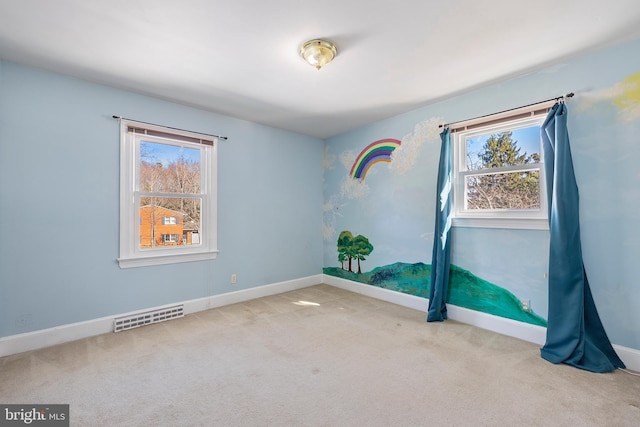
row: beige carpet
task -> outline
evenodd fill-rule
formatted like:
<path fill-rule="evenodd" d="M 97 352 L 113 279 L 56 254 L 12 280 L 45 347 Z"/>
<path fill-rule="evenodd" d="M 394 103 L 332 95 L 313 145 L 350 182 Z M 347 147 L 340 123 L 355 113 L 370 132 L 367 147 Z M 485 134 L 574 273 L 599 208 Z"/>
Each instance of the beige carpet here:
<path fill-rule="evenodd" d="M 184 318 L 123 332 L 108 334 L 0 359 L 0 403 L 70 403 L 71 426 L 414 426 L 640 426 L 640 379 L 620 371 L 609 374 L 595 374 L 562 365 L 555 366 L 539 358 L 539 346 L 452 321 L 436 324 L 426 323 L 424 313 L 324 285 L 313 287 L 190 315 Z"/>

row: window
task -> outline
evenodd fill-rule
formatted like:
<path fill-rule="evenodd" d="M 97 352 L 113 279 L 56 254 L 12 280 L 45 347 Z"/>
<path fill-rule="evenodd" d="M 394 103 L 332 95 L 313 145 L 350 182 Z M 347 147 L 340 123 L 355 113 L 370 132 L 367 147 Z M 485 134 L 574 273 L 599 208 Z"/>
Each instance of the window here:
<path fill-rule="evenodd" d="M 162 242 L 165 243 L 178 243 L 178 234 L 162 234 Z"/>
<path fill-rule="evenodd" d="M 120 119 L 121 126 L 120 255 L 118 260 L 121 268 L 213 259 L 217 254 L 217 223 L 216 190 L 217 140 L 200 134 Z"/>
<path fill-rule="evenodd" d="M 541 146 L 540 127 L 546 116 L 548 108 L 542 105 L 537 105 L 533 108 L 511 111 L 509 115 L 492 116 L 458 125 L 452 129 L 453 158 L 454 213 L 453 225 L 467 227 L 548 229 L 546 196 L 544 178 L 544 166 Z"/>
<path fill-rule="evenodd" d="M 165 225 L 177 225 L 178 223 L 177 217 L 173 216 L 164 216 L 166 217 L 162 217 L 162 224 Z"/>

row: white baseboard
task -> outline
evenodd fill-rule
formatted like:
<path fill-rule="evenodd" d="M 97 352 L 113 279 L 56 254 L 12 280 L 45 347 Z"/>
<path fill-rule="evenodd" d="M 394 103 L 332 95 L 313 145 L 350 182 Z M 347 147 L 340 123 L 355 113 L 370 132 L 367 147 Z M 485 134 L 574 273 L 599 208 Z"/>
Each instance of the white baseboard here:
<path fill-rule="evenodd" d="M 185 315 L 209 309 L 312 286 L 321 283 L 325 283 L 340 288 L 427 313 L 428 303 L 427 299 L 335 277 L 321 274 L 208 297 L 183 301 Z M 51 346 L 93 336 L 112 332 L 114 318 L 136 314 L 141 312 L 164 308 L 162 306 L 104 317 L 76 323 L 0 338 L 0 357 Z M 546 338 L 546 328 L 512 320 L 448 304 L 447 308 L 450 319 L 537 344 L 543 345 Z M 629 370 L 640 372 L 640 350 L 613 344 L 614 348 Z M 181 304 L 178 302 L 170 305 Z"/>
<path fill-rule="evenodd" d="M 167 306 L 153 307 L 126 313 L 119 313 L 114 315 L 56 327 L 0 338 L 0 357 L 11 355 L 102 334 L 112 332 L 114 319 L 118 317 L 127 316 L 147 311 L 163 308 Z M 322 283 L 323 275 L 316 275 L 303 278 L 286 281 L 228 293 L 175 303 L 167 305 L 184 304 L 184 315 L 213 308 L 303 288 Z"/>
<path fill-rule="evenodd" d="M 627 369 L 633 371 L 640 372 L 640 350 L 630 348 L 614 344 L 613 345 L 614 349 L 619 357 L 625 364 Z"/>
<path fill-rule="evenodd" d="M 546 328 L 469 309 L 447 304 L 448 318 L 464 323 L 537 344 L 543 346 L 546 340 Z M 324 274 L 323 283 L 354 292 L 421 311 L 426 313 L 428 309 L 428 299 L 406 294 L 336 277 Z M 618 345 L 612 345 L 629 370 L 640 372 L 640 351 Z"/>
<path fill-rule="evenodd" d="M 424 298 L 419 297 L 394 291 L 341 278 L 325 274 L 323 278 L 323 283 L 336 287 L 392 303 L 425 312 L 426 314 L 429 300 Z"/>
<path fill-rule="evenodd" d="M 209 309 L 237 303 L 299 289 L 315 285 L 322 283 L 323 275 L 318 275 L 282 282 L 231 292 L 183 302 L 185 315 Z"/>

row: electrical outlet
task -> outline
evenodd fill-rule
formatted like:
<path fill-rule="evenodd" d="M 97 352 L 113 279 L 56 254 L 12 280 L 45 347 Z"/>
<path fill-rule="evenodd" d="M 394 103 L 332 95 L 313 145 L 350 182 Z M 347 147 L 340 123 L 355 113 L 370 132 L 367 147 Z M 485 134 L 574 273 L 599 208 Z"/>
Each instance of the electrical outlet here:
<path fill-rule="evenodd" d="M 521 302 L 521 306 L 524 311 L 530 312 L 531 310 L 531 305 L 530 300 L 521 299 L 520 302 Z"/>
<path fill-rule="evenodd" d="M 237 274 L 232 274 L 231 277 L 231 284 L 236 284 L 237 282 Z"/>

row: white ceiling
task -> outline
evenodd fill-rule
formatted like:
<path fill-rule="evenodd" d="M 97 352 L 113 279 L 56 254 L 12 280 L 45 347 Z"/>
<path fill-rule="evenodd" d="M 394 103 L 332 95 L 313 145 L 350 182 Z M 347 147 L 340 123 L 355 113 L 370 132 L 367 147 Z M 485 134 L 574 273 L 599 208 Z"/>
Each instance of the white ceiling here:
<path fill-rule="evenodd" d="M 425 105 L 439 99 L 553 64 L 580 53 L 640 37 L 640 0 L 328 0 L 320 1 L 298 0 L 0 0 L 0 57 L 7 60 L 46 69 L 260 123 L 324 138 Z M 301 43 L 311 38 L 328 38 L 338 46 L 338 57 L 320 71 L 303 62 L 297 51 Z"/>

